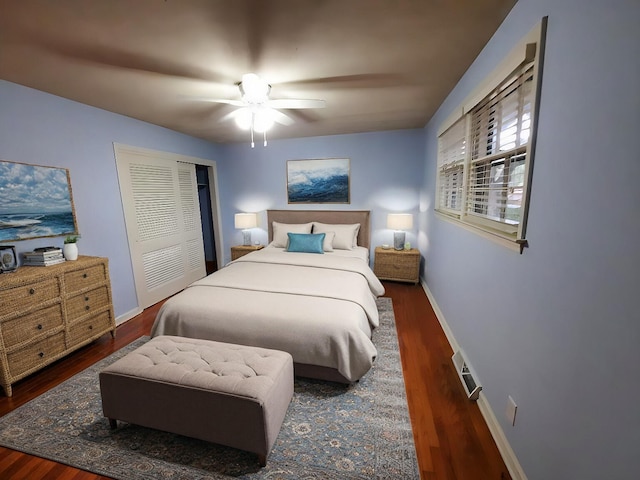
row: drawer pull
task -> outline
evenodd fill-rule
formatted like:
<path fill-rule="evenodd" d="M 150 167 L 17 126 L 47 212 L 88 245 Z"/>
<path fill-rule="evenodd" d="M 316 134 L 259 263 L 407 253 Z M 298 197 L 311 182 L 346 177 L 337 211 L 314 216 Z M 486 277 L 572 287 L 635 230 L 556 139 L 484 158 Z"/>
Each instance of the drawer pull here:
<path fill-rule="evenodd" d="M 42 330 L 43 329 L 43 325 L 42 324 L 38 324 L 37 327 L 38 330 Z"/>
<path fill-rule="evenodd" d="M 35 294 L 35 290 L 34 288 L 30 288 L 29 293 L 30 294 L 32 295 Z"/>
<path fill-rule="evenodd" d="M 93 329 L 93 325 L 89 325 L 88 329 L 91 330 Z"/>
<path fill-rule="evenodd" d="M 90 308 L 89 304 L 88 306 L 87 304 L 85 307 L 85 311 L 86 309 L 88 311 Z"/>
<path fill-rule="evenodd" d="M 45 357 L 44 356 L 44 352 L 39 352 L 38 356 L 41 358 Z"/>
<path fill-rule="evenodd" d="M 87 296 L 85 296 L 84 299 L 85 301 L 89 301 L 89 297 Z"/>
<path fill-rule="evenodd" d="M 87 272 L 86 274 L 85 272 L 83 275 L 83 278 L 87 278 L 88 276 Z"/>

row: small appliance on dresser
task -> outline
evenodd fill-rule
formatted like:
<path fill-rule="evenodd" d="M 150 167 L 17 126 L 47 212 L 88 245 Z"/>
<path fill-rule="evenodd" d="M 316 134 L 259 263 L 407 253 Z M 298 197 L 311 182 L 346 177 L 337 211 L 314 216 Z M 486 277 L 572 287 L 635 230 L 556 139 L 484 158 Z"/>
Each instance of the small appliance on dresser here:
<path fill-rule="evenodd" d="M 18 269 L 18 259 L 16 255 L 15 246 L 11 245 L 0 245 L 0 273 L 4 273 L 13 272 Z"/>

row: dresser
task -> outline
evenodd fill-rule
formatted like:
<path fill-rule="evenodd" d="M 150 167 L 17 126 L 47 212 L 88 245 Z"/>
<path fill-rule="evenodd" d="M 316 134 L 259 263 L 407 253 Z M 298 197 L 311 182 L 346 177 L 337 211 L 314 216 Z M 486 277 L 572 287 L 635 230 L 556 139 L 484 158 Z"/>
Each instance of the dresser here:
<path fill-rule="evenodd" d="M 107 258 L 80 256 L 77 260 L 46 267 L 23 266 L 13 273 L 0 274 L 0 384 L 8 397 L 12 395 L 12 384 L 77 349 L 93 341 L 109 331 L 114 338 L 116 330 Z"/>
<path fill-rule="evenodd" d="M 375 247 L 374 272 L 377 277 L 382 280 L 389 280 L 415 283 L 419 283 L 420 255 L 419 250 L 415 249 L 404 250 L 386 249 L 379 247 Z"/>

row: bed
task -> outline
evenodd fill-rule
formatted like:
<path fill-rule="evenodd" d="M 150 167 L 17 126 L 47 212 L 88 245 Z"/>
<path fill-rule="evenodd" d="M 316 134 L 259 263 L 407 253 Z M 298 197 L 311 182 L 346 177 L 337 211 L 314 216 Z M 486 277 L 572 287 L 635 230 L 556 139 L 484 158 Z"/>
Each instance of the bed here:
<path fill-rule="evenodd" d="M 172 335 L 213 340 L 287 351 L 293 356 L 296 375 L 346 383 L 355 382 L 368 372 L 378 354 L 370 336 L 379 321 L 375 298 L 384 294 L 384 288 L 369 267 L 369 211 L 338 211 L 268 210 L 267 217 L 270 244 L 263 249 L 247 254 L 208 276 L 195 282 L 181 292 L 167 300 L 158 313 L 150 336 Z M 308 254 L 308 242 L 316 251 Z"/>

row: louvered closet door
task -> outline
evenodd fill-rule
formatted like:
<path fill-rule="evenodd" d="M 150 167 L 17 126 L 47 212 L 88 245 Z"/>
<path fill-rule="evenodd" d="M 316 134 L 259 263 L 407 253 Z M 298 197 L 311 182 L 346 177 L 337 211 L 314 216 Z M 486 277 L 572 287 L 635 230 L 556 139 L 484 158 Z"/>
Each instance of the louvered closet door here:
<path fill-rule="evenodd" d="M 178 162 L 173 155 L 140 151 L 117 146 L 116 151 L 119 178 L 139 306 L 145 308 L 181 290 L 194 281 L 206 276 L 204 249 L 195 168 L 195 164 Z"/>

